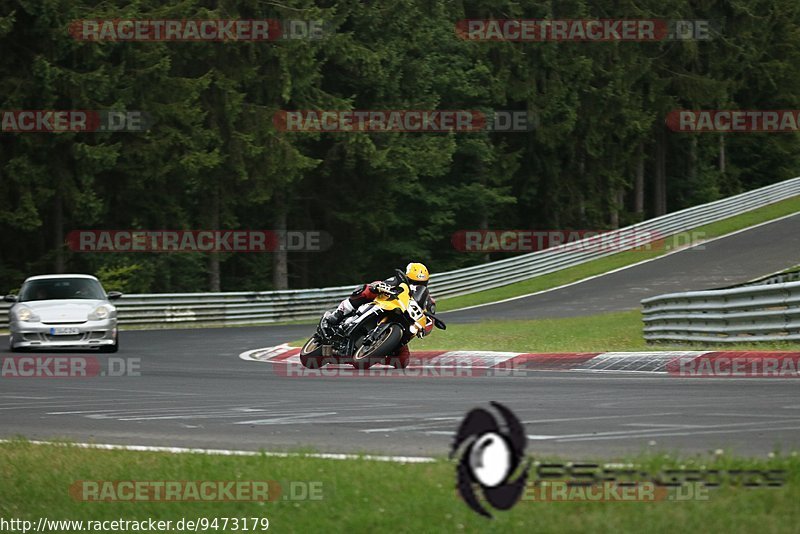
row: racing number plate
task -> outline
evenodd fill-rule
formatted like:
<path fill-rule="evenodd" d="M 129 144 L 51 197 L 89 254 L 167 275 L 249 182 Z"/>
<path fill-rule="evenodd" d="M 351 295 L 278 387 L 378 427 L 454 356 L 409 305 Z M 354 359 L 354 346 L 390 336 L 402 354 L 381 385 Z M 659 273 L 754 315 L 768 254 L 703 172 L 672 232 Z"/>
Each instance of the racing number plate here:
<path fill-rule="evenodd" d="M 418 321 L 422 318 L 423 312 L 415 300 L 409 300 L 408 310 L 409 314 L 414 321 Z"/>
<path fill-rule="evenodd" d="M 59 327 L 57 328 L 50 328 L 50 335 L 75 335 L 79 333 L 79 329 L 74 327 Z"/>

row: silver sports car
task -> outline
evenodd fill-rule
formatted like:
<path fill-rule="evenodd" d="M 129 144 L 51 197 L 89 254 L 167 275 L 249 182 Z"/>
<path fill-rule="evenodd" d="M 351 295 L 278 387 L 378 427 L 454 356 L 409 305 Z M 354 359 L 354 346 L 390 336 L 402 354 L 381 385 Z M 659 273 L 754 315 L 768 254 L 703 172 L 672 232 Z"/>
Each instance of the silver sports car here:
<path fill-rule="evenodd" d="M 37 348 L 97 348 L 104 352 L 117 352 L 119 345 L 116 308 L 109 302 L 122 296 L 119 292 L 106 293 L 98 280 L 94 276 L 75 274 L 33 276 L 24 281 L 19 295 L 6 295 L 3 300 L 14 303 L 9 311 L 10 349 L 16 351 Z"/>

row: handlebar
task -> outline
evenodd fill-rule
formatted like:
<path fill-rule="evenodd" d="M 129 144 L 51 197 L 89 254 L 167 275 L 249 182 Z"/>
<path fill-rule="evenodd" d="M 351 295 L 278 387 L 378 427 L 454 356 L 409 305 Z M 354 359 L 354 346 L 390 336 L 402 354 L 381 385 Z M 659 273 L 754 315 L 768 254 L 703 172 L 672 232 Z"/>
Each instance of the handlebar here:
<path fill-rule="evenodd" d="M 384 282 L 380 282 L 375 285 L 376 292 L 397 296 L 402 292 L 402 289 L 398 287 L 394 287 L 389 285 Z"/>

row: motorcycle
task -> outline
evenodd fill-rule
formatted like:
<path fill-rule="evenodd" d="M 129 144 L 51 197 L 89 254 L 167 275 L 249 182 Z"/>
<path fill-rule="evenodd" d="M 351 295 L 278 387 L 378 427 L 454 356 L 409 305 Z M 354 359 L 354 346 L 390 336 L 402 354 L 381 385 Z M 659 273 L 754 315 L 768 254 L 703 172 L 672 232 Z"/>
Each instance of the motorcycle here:
<path fill-rule="evenodd" d="M 367 369 L 378 362 L 400 369 L 408 366 L 410 354 L 406 346 L 415 336 L 423 338 L 430 320 L 439 329 L 446 329 L 445 323 L 431 312 L 425 311 L 425 302 L 428 296 L 426 286 L 417 286 L 413 292 L 403 272 L 398 270 L 398 278 L 403 281 L 394 287 L 382 282 L 377 287 L 379 295 L 371 302 L 364 304 L 333 331 L 326 329 L 324 315 L 314 335 L 305 343 L 300 352 L 300 362 L 307 368 L 316 369 L 330 363 L 349 363 L 358 369 Z"/>

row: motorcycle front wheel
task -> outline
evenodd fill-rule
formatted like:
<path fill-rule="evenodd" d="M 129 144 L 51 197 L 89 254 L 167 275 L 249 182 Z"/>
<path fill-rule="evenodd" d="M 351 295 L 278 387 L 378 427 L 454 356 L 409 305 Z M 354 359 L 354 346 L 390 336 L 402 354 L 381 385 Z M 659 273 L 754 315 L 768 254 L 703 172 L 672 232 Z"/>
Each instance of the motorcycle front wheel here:
<path fill-rule="evenodd" d="M 403 336 L 403 330 L 401 326 L 397 324 L 392 324 L 382 332 L 380 336 L 369 345 L 362 345 L 356 352 L 351 362 L 353 366 L 359 369 L 368 369 L 375 363 L 383 361 L 385 357 L 397 348 Z"/>
<path fill-rule="evenodd" d="M 310 369 L 316 369 L 320 367 L 323 349 L 322 345 L 318 340 L 316 336 L 313 336 L 305 343 L 300 352 L 300 361 L 303 366 Z"/>

